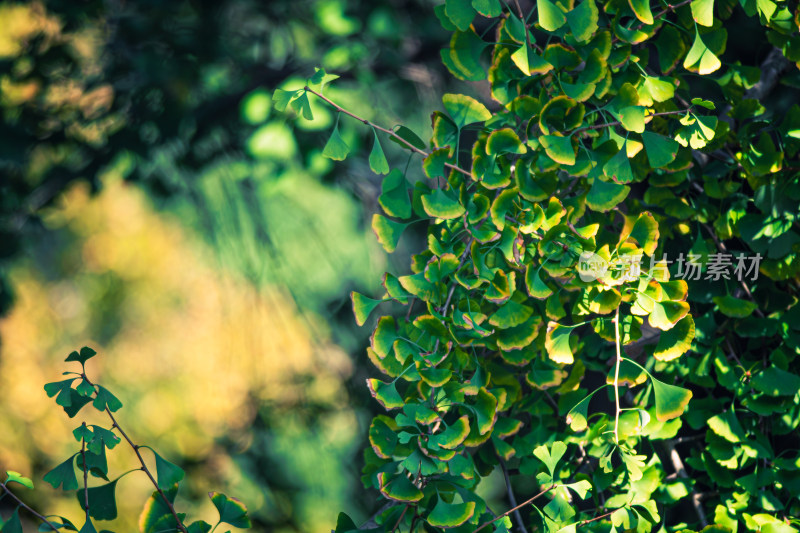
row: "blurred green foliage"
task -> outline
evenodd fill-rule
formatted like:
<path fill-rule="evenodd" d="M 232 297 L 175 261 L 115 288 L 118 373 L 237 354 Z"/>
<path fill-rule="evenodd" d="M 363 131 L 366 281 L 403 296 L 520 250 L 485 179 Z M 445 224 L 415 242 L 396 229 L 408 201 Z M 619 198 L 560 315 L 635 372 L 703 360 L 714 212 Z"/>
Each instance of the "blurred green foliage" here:
<path fill-rule="evenodd" d="M 135 396 L 150 391 L 167 404 L 180 400 L 164 396 L 162 378 L 152 382 L 122 359 L 133 356 L 137 329 L 168 337 L 170 328 L 157 328 L 157 315 L 176 313 L 199 298 L 184 286 L 168 285 L 176 273 L 158 270 L 181 268 L 180 263 L 147 259 L 150 270 L 135 261 L 94 265 L 88 261 L 104 253 L 119 258 L 159 248 L 157 234 L 178 223 L 202 239 L 215 259 L 189 255 L 205 266 L 218 265 L 227 304 L 238 309 L 246 291 L 235 279 L 246 279 L 258 302 L 283 319 L 287 329 L 312 338 L 314 363 L 273 369 L 293 384 L 309 386 L 327 374 L 318 367 L 333 355 L 330 337 L 352 351 L 366 341 L 351 325 L 345 295 L 352 288 L 373 289 L 387 259 L 367 234 L 362 207 L 375 207 L 380 184 L 364 161 L 335 168 L 320 155 L 324 144 L 317 132 L 330 126 L 333 115 L 314 103 L 315 121 L 274 114 L 269 96 L 274 88 L 307 77 L 318 64 L 343 76 L 332 95 L 385 124 L 402 122 L 420 132 L 429 127 L 425 112 L 444 88 L 438 55 L 447 38 L 424 1 L 352 2 L 343 1 L 228 1 L 114 1 L 2 3 L 0 12 L 0 216 L 0 315 L 15 309 L 4 327 L 0 379 L 23 377 L 32 384 L 60 357 L 64 347 L 94 339 L 110 348 L 107 370 L 112 383 Z M 257 529 L 309 530 L 326 521 L 342 506 L 357 514 L 370 510 L 371 503 L 347 498 L 361 467 L 352 463 L 354 423 L 363 424 L 366 416 L 332 407 L 331 393 L 304 396 L 285 405 L 259 393 L 257 380 L 240 390 L 254 397 L 225 409 L 242 409 L 243 426 L 223 436 L 224 418 L 205 419 L 168 408 L 163 420 L 141 421 L 136 427 L 147 439 L 159 437 L 170 412 L 198 434 L 171 452 L 184 454 L 183 465 L 199 479 L 184 496 L 198 500 L 205 481 L 233 476 L 234 491 L 263 495 L 251 507 Z M 52 467 L 48 457 L 61 449 L 31 437 L 40 399 L 13 408 L 10 398 L 4 445 L 2 460 L 22 460 L 40 475 Z M 236 352 L 245 363 L 231 371 L 236 379 L 261 357 L 282 360 L 281 347 L 306 353 L 296 339 L 265 350 L 258 340 Z M 84 184 L 96 196 L 119 176 L 141 185 L 151 200 L 140 207 L 114 184 L 98 208 L 86 201 Z M 348 379 L 360 381 L 362 370 L 334 372 L 345 388 L 330 388 L 361 411 L 370 405 Z M 353 149 L 369 149 L 371 135 L 345 124 L 341 133 Z M 150 234 L 115 233 L 103 225 L 122 225 L 150 225 Z M 338 435 L 324 428 L 331 416 L 343 418 L 352 429 Z M 155 339 L 148 349 L 175 357 L 184 352 L 171 341 L 167 349 Z M 171 215 L 161 222 L 141 212 L 150 202 Z M 393 166 L 407 161 L 396 147 L 384 147 Z M 214 441 L 212 459 L 204 456 L 206 438 Z M 184 238 L 166 240 L 184 254 Z M 265 328 L 263 320 L 254 319 L 241 327 Z M 109 216 L 87 215 L 97 208 Z M 144 395 L 141 408 L 154 401 Z M 318 483 L 321 471 L 330 481 Z"/>

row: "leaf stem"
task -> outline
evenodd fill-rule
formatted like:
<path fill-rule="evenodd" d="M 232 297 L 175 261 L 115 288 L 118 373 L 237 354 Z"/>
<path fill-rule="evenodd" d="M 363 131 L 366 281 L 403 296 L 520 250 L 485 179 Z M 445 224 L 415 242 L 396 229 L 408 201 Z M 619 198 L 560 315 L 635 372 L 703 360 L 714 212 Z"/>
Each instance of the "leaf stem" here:
<path fill-rule="evenodd" d="M 86 440 L 82 436 L 81 443 L 81 456 L 83 473 L 84 495 L 85 523 L 89 523 L 90 519 L 89 510 L 88 476 L 88 467 L 86 461 Z M 85 427 L 87 423 L 83 422 L 83 426 Z"/>
<path fill-rule="evenodd" d="M 116 428 L 132 449 L 136 455 L 141 465 L 141 470 L 146 474 L 166 505 L 176 522 L 178 529 L 184 533 L 189 533 L 181 521 L 176 512 L 173 503 L 169 501 L 166 495 L 159 486 L 155 478 L 147 466 L 140 452 L 140 446 L 135 444 L 121 427 L 114 416 L 110 409 L 106 406 L 105 411 L 112 422 L 112 429 Z M 91 384 L 94 385 L 84 373 L 81 377 Z"/>
<path fill-rule="evenodd" d="M 592 130 L 600 129 L 608 127 L 618 126 L 622 124 L 619 120 L 605 123 L 592 125 L 577 129 L 570 134 L 570 136 Z M 672 111 L 659 112 L 648 115 L 644 118 L 658 116 L 679 115 L 684 114 L 691 108 L 687 109 Z"/>
<path fill-rule="evenodd" d="M 620 408 L 619 393 L 619 373 L 621 361 L 621 349 L 619 327 L 620 306 L 617 306 L 614 320 L 615 328 L 616 360 L 615 363 L 614 388 L 615 396 L 615 420 L 614 433 L 615 443 L 619 445 L 618 432 L 619 418 L 621 410 Z"/>
<path fill-rule="evenodd" d="M 414 152 L 418 153 L 424 157 L 430 156 L 430 153 L 415 146 L 392 130 L 382 127 L 347 110 L 340 106 L 321 94 L 305 86 L 304 90 L 313 94 L 327 103 L 339 111 L 355 119 L 364 124 L 381 131 L 389 135 Z M 461 173 L 467 176 L 472 176 L 471 172 L 451 163 L 445 163 L 446 167 Z"/>
<path fill-rule="evenodd" d="M 485 527 L 499 520 L 525 506 L 531 503 L 548 492 L 556 488 L 558 485 L 554 483 L 545 489 L 535 495 L 521 504 L 520 504 L 500 515 L 490 521 L 485 523 L 473 531 L 472 533 L 476 533 L 481 530 Z"/>
<path fill-rule="evenodd" d="M 34 510 L 20 499 L 8 488 L 4 482 L 0 481 L 0 486 L 10 497 L 16 501 L 18 505 L 22 507 L 41 521 L 46 524 L 54 531 L 59 531 L 57 527 L 50 522 L 46 517 L 40 514 Z"/>

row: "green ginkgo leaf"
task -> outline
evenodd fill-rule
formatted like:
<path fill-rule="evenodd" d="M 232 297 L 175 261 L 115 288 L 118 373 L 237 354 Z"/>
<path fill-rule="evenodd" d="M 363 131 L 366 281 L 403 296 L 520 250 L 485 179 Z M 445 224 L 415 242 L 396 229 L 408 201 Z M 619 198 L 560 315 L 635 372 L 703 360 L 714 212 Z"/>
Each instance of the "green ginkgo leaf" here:
<path fill-rule="evenodd" d="M 510 128 L 503 128 L 493 131 L 489 136 L 486 145 L 486 154 L 492 155 L 508 153 L 517 154 L 524 154 L 528 151 L 525 146 L 520 140 L 515 131 Z"/>
<path fill-rule="evenodd" d="M 566 19 L 573 37 L 579 42 L 583 42 L 589 40 L 598 28 L 599 13 L 596 5 L 595 0 L 583 0 L 581 3 L 565 14 Z"/>
<path fill-rule="evenodd" d="M 654 302 L 652 311 L 649 315 L 648 322 L 652 327 L 667 331 L 671 329 L 682 319 L 688 314 L 690 308 L 688 302 L 676 301 L 665 301 L 663 302 Z"/>
<path fill-rule="evenodd" d="M 103 411 L 107 409 L 112 412 L 115 412 L 123 406 L 122 402 L 107 389 L 103 386 L 97 385 L 97 391 L 96 396 L 93 402 L 93 407 L 100 411 Z"/>
<path fill-rule="evenodd" d="M 163 458 L 151 448 L 149 448 L 155 457 L 156 467 L 156 474 L 158 487 L 162 489 L 167 489 L 183 480 L 185 473 L 183 469 Z"/>
<path fill-rule="evenodd" d="M 634 181 L 634 177 L 632 169 L 625 146 L 617 153 L 617 154 L 607 161 L 603 168 L 603 173 L 608 177 L 614 181 L 621 184 L 626 184 Z"/>
<path fill-rule="evenodd" d="M 757 307 L 757 304 L 751 301 L 733 297 L 732 295 L 727 294 L 722 296 L 713 297 L 713 301 L 718 306 L 721 313 L 732 318 L 744 318 L 751 315 Z"/>
<path fill-rule="evenodd" d="M 288 91 L 280 89 L 276 89 L 273 94 L 272 100 L 274 108 L 278 111 L 283 112 L 289 104 L 293 98 L 294 98 L 298 95 L 300 91 Z"/>
<path fill-rule="evenodd" d="M 644 148 L 651 166 L 654 168 L 661 168 L 671 163 L 676 157 L 680 146 L 678 142 L 674 140 L 658 134 L 647 131 L 643 131 L 642 137 Z"/>
<path fill-rule="evenodd" d="M 472 7 L 480 14 L 487 18 L 495 18 L 502 14 L 502 5 L 500 0 L 471 0 Z"/>
<path fill-rule="evenodd" d="M 511 56 L 513 62 L 524 74 L 528 76 L 546 73 L 553 69 L 553 65 L 528 47 L 527 43 L 523 43 Z"/>
<path fill-rule="evenodd" d="M 239 528 L 249 528 L 253 525 L 247 515 L 247 510 L 243 502 L 237 499 L 218 492 L 209 492 L 209 497 L 219 513 L 219 521 L 233 526 Z"/>
<path fill-rule="evenodd" d="M 367 379 L 367 384 L 371 394 L 385 409 L 390 410 L 402 407 L 404 403 L 393 382 L 386 383 L 374 378 Z"/>
<path fill-rule="evenodd" d="M 549 0 L 537 0 L 537 7 L 540 25 L 544 30 L 551 31 L 555 31 L 565 24 L 567 19 L 566 19 L 565 15 L 558 6 Z"/>
<path fill-rule="evenodd" d="M 543 135 L 538 138 L 549 157 L 558 163 L 566 165 L 574 165 L 576 160 L 576 154 L 570 137 L 566 137 L 553 135 Z"/>
<path fill-rule="evenodd" d="M 309 100 L 307 92 L 303 92 L 301 95 L 291 101 L 291 106 L 297 113 L 302 115 L 306 120 L 313 120 L 313 114 L 311 109 Z"/>
<path fill-rule="evenodd" d="M 702 75 L 706 75 L 714 72 L 721 67 L 721 63 L 718 57 L 710 50 L 702 39 L 698 29 L 697 28 L 694 42 L 684 60 L 683 66 L 687 69 Z"/>
<path fill-rule="evenodd" d="M 692 397 L 692 392 L 684 388 L 664 383 L 650 376 L 655 399 L 656 413 L 657 419 L 662 422 L 679 417 L 683 413 Z"/>
<path fill-rule="evenodd" d="M 581 432 L 587 429 L 588 411 L 590 402 L 593 396 L 608 385 L 604 385 L 592 392 L 582 399 L 569 410 L 566 416 L 566 422 L 574 432 Z"/>
<path fill-rule="evenodd" d="M 371 170 L 375 173 L 380 175 L 389 173 L 390 170 L 388 162 L 383 151 L 376 131 L 373 129 L 374 137 L 374 143 L 369 158 L 369 165 Z"/>
<path fill-rule="evenodd" d="M 440 189 L 437 189 L 430 194 L 422 195 L 421 199 L 425 212 L 431 217 L 443 219 L 452 219 L 457 218 L 465 213 L 465 208 L 461 205 L 457 199 L 452 197 L 451 195 Z"/>
<path fill-rule="evenodd" d="M 406 149 L 410 149 L 409 146 L 412 146 L 421 150 L 425 150 L 426 146 L 423 140 L 411 130 L 405 126 L 399 125 L 394 128 L 393 131 L 396 136 L 391 136 L 390 140 Z M 400 141 L 397 137 L 401 139 Z"/>
<path fill-rule="evenodd" d="M 472 7 L 471 0 L 446 0 L 445 5 L 445 13 L 450 20 L 457 28 L 463 32 L 468 30 L 476 14 L 476 10 Z"/>
<path fill-rule="evenodd" d="M 702 26 L 711 27 L 713 24 L 713 12 L 714 0 L 691 0 L 691 9 L 692 15 L 696 23 Z"/>
<path fill-rule="evenodd" d="M 559 462 L 566 452 L 568 446 L 563 442 L 559 441 L 555 441 L 549 448 L 545 445 L 540 445 L 533 450 L 533 454 L 544 463 L 550 473 L 551 477 L 555 477 L 556 470 Z"/>
<path fill-rule="evenodd" d="M 472 501 L 460 503 L 447 503 L 440 498 L 427 518 L 427 523 L 434 527 L 449 528 L 460 526 L 472 517 L 475 511 L 476 503 Z"/>
<path fill-rule="evenodd" d="M 683 318 L 672 328 L 667 331 L 662 332 L 653 355 L 657 360 L 664 361 L 672 361 L 688 351 L 695 336 L 695 323 L 690 314 Z"/>
<path fill-rule="evenodd" d="M 650 8 L 650 4 L 649 0 L 628 0 L 629 5 L 634 13 L 638 20 L 647 25 L 651 25 L 655 22 Z"/>
<path fill-rule="evenodd" d="M 118 479 L 110 483 L 88 489 L 89 516 L 97 520 L 114 520 L 117 516 L 117 508 L 115 494 L 116 486 Z M 76 491 L 76 499 L 83 508 L 85 495 L 83 489 Z"/>
<path fill-rule="evenodd" d="M 54 468 L 43 476 L 43 480 L 51 485 L 56 489 L 60 486 L 62 490 L 67 491 L 78 489 L 78 484 L 74 468 L 74 462 L 75 454 Z"/>
<path fill-rule="evenodd" d="M 408 223 L 397 222 L 378 214 L 374 214 L 372 220 L 372 228 L 379 242 L 388 253 L 394 252 L 402 234 L 408 226 Z"/>
<path fill-rule="evenodd" d="M 333 160 L 342 161 L 347 157 L 350 149 L 346 142 L 340 136 L 338 128 L 339 117 L 337 115 L 337 120 L 331 135 L 323 150 L 322 155 Z"/>
<path fill-rule="evenodd" d="M 96 351 L 89 347 L 83 346 L 79 352 L 75 351 L 71 352 L 65 360 L 67 362 L 75 361 L 79 362 L 83 365 L 89 359 L 96 355 Z"/>
<path fill-rule="evenodd" d="M 8 519 L 4 522 L 0 518 L 0 527 L 3 527 L 0 530 L 3 533 L 24 533 L 20 519 L 18 514 L 19 508 L 16 508 L 11 514 Z"/>
<path fill-rule="evenodd" d="M 485 387 L 481 387 L 478 391 L 475 402 L 473 405 L 473 409 L 476 416 L 477 422 L 476 428 L 480 435 L 484 435 L 491 430 L 497 418 L 497 414 L 496 410 L 498 403 L 497 398 L 488 391 Z"/>
<path fill-rule="evenodd" d="M 308 81 L 309 85 L 318 85 L 320 88 L 320 93 L 324 92 L 325 86 L 332 81 L 339 79 L 340 76 L 333 74 L 328 73 L 322 68 L 315 67 L 315 73 Z"/>
<path fill-rule="evenodd" d="M 386 497 L 393 500 L 406 503 L 413 503 L 422 499 L 423 495 L 422 491 L 411 482 L 404 473 L 396 475 L 390 479 L 388 474 L 381 472 L 378 476 L 379 482 L 381 483 L 380 492 Z"/>
<path fill-rule="evenodd" d="M 664 102 L 669 100 L 674 97 L 675 90 L 675 86 L 672 82 L 663 80 L 653 76 L 646 76 L 640 93 L 645 92 L 650 95 L 655 102 Z"/>
<path fill-rule="evenodd" d="M 390 419 L 382 415 L 379 415 L 372 419 L 368 433 L 369 442 L 376 454 L 383 459 L 390 459 L 399 441 L 398 440 L 396 432 L 388 425 L 387 421 L 393 423 Z"/>
<path fill-rule="evenodd" d="M 540 268 L 532 263 L 526 267 L 525 281 L 528 294 L 532 297 L 539 299 L 547 299 L 553 292 L 541 278 Z"/>
<path fill-rule="evenodd" d="M 595 178 L 589 191 L 586 197 L 586 203 L 589 208 L 598 212 L 606 212 L 614 208 L 627 197 L 630 191 L 629 186 L 601 180 L 600 178 Z"/>
<path fill-rule="evenodd" d="M 619 112 L 620 121 L 622 125 L 627 131 L 631 131 L 637 133 L 641 133 L 644 131 L 645 123 L 645 108 L 642 106 L 629 106 L 621 109 Z"/>
<path fill-rule="evenodd" d="M 486 107 L 475 99 L 465 95 L 448 93 L 443 96 L 443 104 L 449 115 L 459 130 L 465 126 L 478 122 L 484 122 L 490 119 L 492 115 Z"/>
<path fill-rule="evenodd" d="M 32 480 L 29 478 L 24 476 L 20 473 L 15 471 L 6 471 L 7 477 L 5 483 L 7 484 L 11 482 L 17 483 L 29 489 L 33 490 L 34 486 Z"/>
<path fill-rule="evenodd" d="M 363 326 L 369 316 L 376 307 L 384 301 L 382 300 L 376 300 L 365 296 L 357 292 L 353 291 L 351 294 L 352 307 L 356 321 L 359 326 Z"/>
<path fill-rule="evenodd" d="M 436 443 L 439 447 L 450 450 L 457 449 L 469 434 L 470 427 L 467 415 L 463 415 L 451 424 L 441 433 L 430 437 L 431 441 Z"/>
<path fill-rule="evenodd" d="M 641 212 L 631 227 L 629 233 L 625 234 L 621 240 L 623 242 L 630 240 L 634 241 L 643 251 L 647 256 L 652 256 L 657 248 L 659 236 L 659 228 L 657 222 L 650 212 Z"/>
<path fill-rule="evenodd" d="M 739 443 L 747 440 L 747 436 L 745 432 L 737 418 L 735 413 L 731 408 L 726 411 L 707 420 L 708 427 L 716 434 L 731 443 Z"/>
<path fill-rule="evenodd" d="M 550 321 L 547 325 L 547 330 L 545 342 L 545 348 L 550 359 L 558 363 L 565 364 L 570 364 L 574 362 L 574 357 L 572 349 L 570 345 L 570 335 L 573 328 L 562 326 L 555 322 Z"/>
<path fill-rule="evenodd" d="M 381 190 L 381 194 L 378 198 L 378 202 L 387 214 L 391 216 L 406 219 L 410 217 L 412 213 L 412 207 L 408 191 L 407 182 L 402 172 L 398 169 L 394 169 L 382 180 Z"/>

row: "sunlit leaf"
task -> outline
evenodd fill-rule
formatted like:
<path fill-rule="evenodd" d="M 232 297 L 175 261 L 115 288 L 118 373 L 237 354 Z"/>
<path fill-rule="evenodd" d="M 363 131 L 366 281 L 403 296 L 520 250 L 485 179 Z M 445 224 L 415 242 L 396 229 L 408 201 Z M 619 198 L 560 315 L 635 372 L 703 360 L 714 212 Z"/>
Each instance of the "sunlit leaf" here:
<path fill-rule="evenodd" d="M 218 492 L 209 492 L 209 497 L 219 513 L 219 521 L 240 528 L 251 528 L 251 522 L 247 515 L 247 510 L 244 504 L 239 500 Z"/>
<path fill-rule="evenodd" d="M 472 517 L 475 511 L 475 502 L 451 503 L 450 505 L 440 498 L 427 518 L 427 523 L 434 527 L 449 528 L 460 526 Z"/>
<path fill-rule="evenodd" d="M 651 381 L 655 398 L 656 414 L 657 419 L 663 422 L 678 417 L 683 413 L 692 397 L 692 392 L 687 389 L 673 385 L 666 384 L 656 379 L 651 376 Z"/>
<path fill-rule="evenodd" d="M 390 170 L 389 165 L 381 146 L 376 131 L 373 130 L 374 136 L 374 143 L 369 158 L 370 169 L 377 174 L 387 174 Z"/>
<path fill-rule="evenodd" d="M 344 160 L 348 155 L 350 148 L 341 137 L 338 128 L 338 118 L 330 137 L 323 150 L 322 155 L 330 159 L 340 161 Z"/>
<path fill-rule="evenodd" d="M 473 98 L 460 94 L 445 94 L 442 99 L 446 110 L 458 129 L 477 122 L 483 122 L 491 118 L 491 114 L 485 106 Z"/>

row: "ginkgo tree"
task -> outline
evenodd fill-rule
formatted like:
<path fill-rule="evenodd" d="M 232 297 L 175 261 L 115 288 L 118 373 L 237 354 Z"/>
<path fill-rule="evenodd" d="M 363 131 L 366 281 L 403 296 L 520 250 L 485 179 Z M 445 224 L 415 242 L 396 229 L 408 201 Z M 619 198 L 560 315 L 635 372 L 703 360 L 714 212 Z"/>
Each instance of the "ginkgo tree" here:
<path fill-rule="evenodd" d="M 431 13 L 452 36 L 440 57 L 454 77 L 486 86 L 484 98 L 448 93 L 431 117 L 432 133 L 428 142 L 404 126 L 383 127 L 349 111 L 324 95 L 324 86 L 336 78 L 318 69 L 302 88 L 275 91 L 274 107 L 311 118 L 310 98 L 321 98 L 339 115 L 322 154 L 343 161 L 351 151 L 340 132 L 344 120 L 371 130 L 370 168 L 384 177 L 372 228 L 387 252 L 394 252 L 410 224 L 426 224 L 427 246 L 413 255 L 407 271 L 385 273 L 381 295 L 351 295 L 356 321 L 373 328 L 368 355 L 376 370 L 366 385 L 384 412 L 371 420 L 362 476 L 366 496 L 379 493 L 383 501 L 372 518 L 360 526 L 342 513 L 334 532 L 367 531 L 620 531 L 687 530 L 793 532 L 800 522 L 800 307 L 796 296 L 799 287 L 800 109 L 780 87 L 782 76 L 794 84 L 800 52 L 798 3 L 767 0 L 686 0 L 675 4 L 646 0 L 512 0 L 447 0 Z M 734 36 L 767 48 L 754 66 L 726 60 L 727 21 L 745 19 L 751 34 Z M 504 479 L 506 508 L 490 507 L 477 488 L 493 473 Z M 390 167 L 380 140 L 391 140 L 421 160 L 421 166 Z"/>

